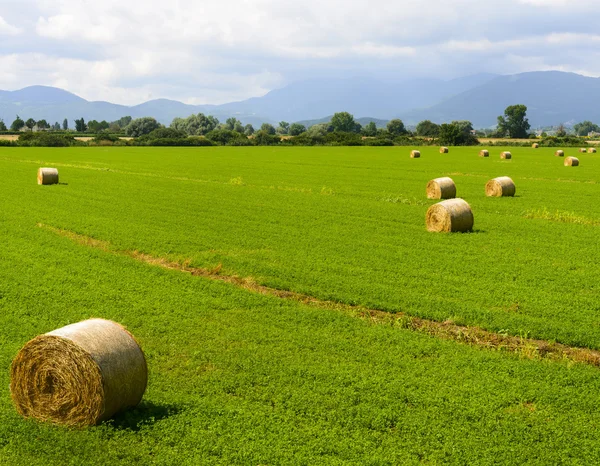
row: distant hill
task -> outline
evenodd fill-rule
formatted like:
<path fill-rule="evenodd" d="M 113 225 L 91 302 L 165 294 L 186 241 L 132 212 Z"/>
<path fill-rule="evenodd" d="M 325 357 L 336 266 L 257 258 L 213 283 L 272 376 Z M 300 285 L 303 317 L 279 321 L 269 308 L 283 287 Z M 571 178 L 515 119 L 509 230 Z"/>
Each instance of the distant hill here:
<path fill-rule="evenodd" d="M 600 123 L 600 78 L 591 78 L 569 73 L 551 71 L 527 73 L 509 76 L 482 74 L 447 81 L 436 79 L 416 79 L 392 83 L 365 78 L 331 79 L 316 79 L 293 83 L 281 89 L 274 90 L 261 97 L 219 105 L 189 105 L 176 101 L 164 99 L 153 100 L 132 107 L 103 102 L 90 102 L 64 90 L 43 86 L 34 86 L 16 91 L 0 91 L 0 117 L 9 125 L 17 114 L 24 118 L 45 119 L 51 123 L 68 118 L 70 125 L 78 118 L 113 121 L 127 115 L 134 117 L 152 116 L 164 124 L 169 124 L 176 117 L 184 117 L 200 112 L 216 116 L 221 122 L 233 116 L 258 128 L 264 121 L 276 125 L 280 121 L 301 122 L 307 126 L 320 122 L 328 121 L 335 112 L 347 111 L 358 117 L 372 115 L 358 119 L 364 125 L 373 120 L 381 128 L 388 120 L 400 117 L 408 127 L 426 119 L 440 123 L 458 119 L 469 119 L 478 127 L 493 126 L 508 105 L 524 103 L 527 107 L 530 123 L 535 127 L 590 120 Z"/>

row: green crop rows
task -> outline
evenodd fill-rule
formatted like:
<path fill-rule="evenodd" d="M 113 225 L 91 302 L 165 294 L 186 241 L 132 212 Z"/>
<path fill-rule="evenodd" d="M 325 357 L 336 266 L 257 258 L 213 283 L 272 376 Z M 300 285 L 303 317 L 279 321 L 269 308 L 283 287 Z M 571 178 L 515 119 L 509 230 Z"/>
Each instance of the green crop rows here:
<path fill-rule="evenodd" d="M 566 168 L 550 149 L 511 148 L 513 160 L 500 161 L 500 148 L 490 148 L 491 158 L 478 158 L 479 148 L 451 148 L 450 154 L 439 154 L 436 148 L 423 148 L 421 159 L 409 159 L 409 148 L 143 148 L 1 149 L 0 302 L 0 465 L 116 464 L 440 464 L 594 464 L 600 461 L 600 381 L 598 369 L 578 364 L 521 359 L 354 318 L 338 312 L 248 292 L 234 286 L 142 263 L 134 259 L 78 244 L 38 224 L 71 231 L 109 242 L 117 250 L 140 252 L 255 280 L 260 284 L 340 302 L 485 328 L 491 331 L 600 349 L 600 275 L 598 269 L 600 218 L 600 156 L 567 152 L 580 158 L 581 167 Z M 84 430 L 69 430 L 20 419 L 10 402 L 8 368 L 19 347 L 36 335 L 93 316 L 121 321 L 137 336 L 146 353 L 152 378 L 143 405 L 101 426 Z M 431 234 L 425 228 L 427 180 L 450 175 L 475 214 L 475 231 L 468 234 Z M 517 185 L 516 198 L 485 198 L 484 183 L 496 176 L 511 176 Z M 39 166 L 57 166 L 63 185 L 37 187 L 34 177 Z"/>

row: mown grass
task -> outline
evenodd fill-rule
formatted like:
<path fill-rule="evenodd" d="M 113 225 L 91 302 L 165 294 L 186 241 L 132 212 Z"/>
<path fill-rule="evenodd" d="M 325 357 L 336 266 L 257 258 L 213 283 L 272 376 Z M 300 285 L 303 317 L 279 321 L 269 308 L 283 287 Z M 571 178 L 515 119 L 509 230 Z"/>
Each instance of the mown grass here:
<path fill-rule="evenodd" d="M 532 336 L 598 348 L 598 278 L 594 276 L 597 226 L 523 217 L 525 211 L 544 208 L 600 220 L 600 206 L 594 203 L 600 166 L 592 154 L 581 156 L 583 166 L 570 170 L 546 150 L 511 149 L 513 160 L 479 159 L 474 149 L 453 149 L 447 156 L 425 149 L 420 160 L 408 159 L 408 152 L 394 148 L 334 148 L 86 149 L 2 149 L 0 167 L 7 176 L 0 189 L 4 204 L 0 227 L 0 368 L 0 464 L 417 464 L 421 462 L 467 464 L 595 464 L 600 457 L 598 369 L 577 364 L 531 361 L 436 339 L 394 326 L 377 325 L 337 312 L 250 293 L 234 286 L 155 267 L 77 243 L 36 225 L 41 223 L 108 241 L 117 248 L 171 259 L 254 279 L 259 283 L 329 299 L 441 320 L 449 319 L 507 333 Z M 37 334 L 92 316 L 118 320 L 138 337 L 148 356 L 151 378 L 143 406 L 99 427 L 76 432 L 20 419 L 12 408 L 8 391 L 8 366 L 21 345 Z M 431 201 L 423 201 L 426 180 L 454 172 L 460 195 L 472 203 L 477 227 L 473 234 L 435 235 L 425 232 L 424 214 Z M 482 190 L 488 178 L 508 174 L 516 181 L 518 198 L 486 199 Z M 62 186 L 35 186 L 35 169 L 40 165 L 59 166 Z"/>

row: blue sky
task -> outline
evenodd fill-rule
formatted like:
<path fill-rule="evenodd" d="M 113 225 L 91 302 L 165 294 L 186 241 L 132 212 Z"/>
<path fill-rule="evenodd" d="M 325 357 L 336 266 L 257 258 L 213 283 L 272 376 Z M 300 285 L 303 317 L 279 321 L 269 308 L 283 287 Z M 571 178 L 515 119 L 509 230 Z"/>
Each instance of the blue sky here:
<path fill-rule="evenodd" d="M 319 77 L 367 76 L 387 81 L 418 77 L 452 78 L 482 72 L 509 74 L 527 71 L 556 69 L 575 72 L 589 76 L 600 76 L 600 5 L 597 0 L 391 0 L 379 1 L 305 0 L 298 2 L 267 0 L 194 1 L 188 0 L 0 0 L 0 56 L 0 89 L 12 90 L 35 84 L 50 85 L 65 88 L 87 99 L 133 104 L 156 98 L 169 98 L 191 103 L 222 103 L 257 96 L 296 80 Z"/>

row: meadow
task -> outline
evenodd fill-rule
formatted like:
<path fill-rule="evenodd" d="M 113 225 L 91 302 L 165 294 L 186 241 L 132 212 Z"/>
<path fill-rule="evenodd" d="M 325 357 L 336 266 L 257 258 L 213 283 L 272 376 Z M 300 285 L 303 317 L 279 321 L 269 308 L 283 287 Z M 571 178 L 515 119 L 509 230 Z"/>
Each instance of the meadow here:
<path fill-rule="evenodd" d="M 0 148 L 2 212 L 0 224 L 0 464 L 395 464 L 594 464 L 600 459 L 599 368 L 567 360 L 550 362 L 535 354 L 510 353 L 430 336 L 410 329 L 405 316 L 484 329 L 490 333 L 600 350 L 600 277 L 597 272 L 600 178 L 600 156 L 565 150 L 582 161 L 579 168 L 567 168 L 551 149 L 511 148 L 513 160 L 500 160 L 501 147 L 490 148 L 490 158 L 479 158 L 479 148 L 451 148 L 450 154 L 439 154 L 436 148 L 421 148 L 421 159 L 409 159 L 410 148 L 327 147 L 99 148 Z M 142 405 L 101 426 L 82 430 L 65 429 L 21 419 L 11 405 L 7 376 L 11 360 L 22 345 L 36 335 L 90 317 L 113 319 L 127 326 L 138 338 L 149 360 L 150 384 Z M 440 176 L 451 176 L 475 213 L 475 231 L 465 234 L 435 234 L 425 231 L 425 212 L 435 202 L 425 199 L 426 182 Z M 484 183 L 497 176 L 510 176 L 518 187 L 515 198 L 485 198 Z M 59 168 L 60 185 L 37 186 L 34 178 L 39 165 Z M 302 294 L 313 301 L 252 292 L 239 283 Z M 346 305 L 390 313 L 389 321 L 378 321 L 353 314 Z M 208 278 L 179 270 L 205 270 Z M 228 282 L 209 276 L 236 277 Z"/>

